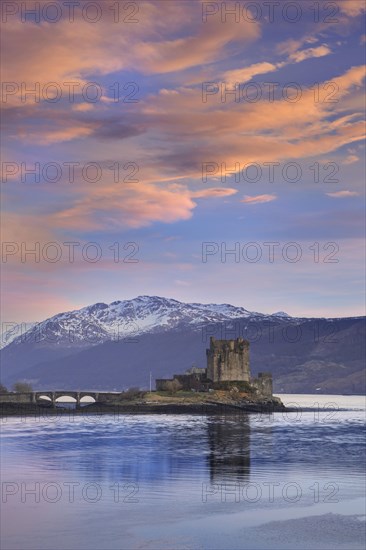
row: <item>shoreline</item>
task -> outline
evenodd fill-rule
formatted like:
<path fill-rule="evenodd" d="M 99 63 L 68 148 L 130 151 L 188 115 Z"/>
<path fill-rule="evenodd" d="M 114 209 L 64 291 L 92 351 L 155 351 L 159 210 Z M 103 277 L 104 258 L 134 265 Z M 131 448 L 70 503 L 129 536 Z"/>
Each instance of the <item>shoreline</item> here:
<path fill-rule="evenodd" d="M 193 403 L 175 402 L 145 402 L 123 403 L 113 403 L 107 404 L 98 402 L 84 405 L 78 408 L 54 407 L 47 405 L 18 403 L 4 402 L 0 404 L 0 417 L 15 416 L 35 416 L 39 415 L 48 416 L 71 416 L 69 415 L 81 416 L 88 414 L 96 415 L 101 414 L 105 415 L 109 414 L 118 415 L 168 414 L 172 415 L 177 414 L 194 414 L 198 415 L 209 414 L 217 415 L 224 414 L 257 413 L 270 414 L 274 412 L 291 412 L 291 409 L 287 408 L 278 400 L 275 399 L 270 401 L 241 403 L 229 403 L 214 401 L 205 401 Z"/>

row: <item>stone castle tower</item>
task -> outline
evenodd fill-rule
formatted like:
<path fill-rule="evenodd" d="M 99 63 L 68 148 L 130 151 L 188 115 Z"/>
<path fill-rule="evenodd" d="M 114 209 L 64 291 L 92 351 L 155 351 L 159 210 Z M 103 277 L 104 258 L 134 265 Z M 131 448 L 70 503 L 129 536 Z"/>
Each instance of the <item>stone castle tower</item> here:
<path fill-rule="evenodd" d="M 184 390 L 207 391 L 215 388 L 230 389 L 232 381 L 232 386 L 239 382 L 246 382 L 251 386 L 247 390 L 256 397 L 265 398 L 272 398 L 272 374 L 264 372 L 259 373 L 257 378 L 251 378 L 249 363 L 249 341 L 239 338 L 235 340 L 217 340 L 211 336 L 210 341 L 210 347 L 206 350 L 207 362 L 207 369 L 194 367 L 190 369 L 184 374 L 175 374 L 172 379 L 156 379 L 156 390 L 161 391 L 171 391 L 171 383 L 175 381 L 179 382 L 180 388 Z"/>
<path fill-rule="evenodd" d="M 207 358 L 207 378 L 213 382 L 238 381 L 250 382 L 249 353 L 249 341 L 239 338 L 235 340 L 217 340 L 211 336 L 210 341 L 210 348 L 206 350 Z"/>

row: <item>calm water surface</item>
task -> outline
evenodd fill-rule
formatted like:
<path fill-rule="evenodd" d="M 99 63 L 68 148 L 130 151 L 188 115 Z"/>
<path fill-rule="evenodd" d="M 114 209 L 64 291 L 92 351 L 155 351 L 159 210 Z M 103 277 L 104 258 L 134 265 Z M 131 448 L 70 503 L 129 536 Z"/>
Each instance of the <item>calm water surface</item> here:
<path fill-rule="evenodd" d="M 313 409 L 267 415 L 230 414 L 222 416 L 191 415 L 91 416 L 52 418 L 3 419 L 1 423 L 2 523 L 1 550 L 134 549 L 324 549 L 360 549 L 365 547 L 365 455 L 364 450 L 365 398 L 354 396 L 312 396 L 282 395 L 283 403 Z"/>

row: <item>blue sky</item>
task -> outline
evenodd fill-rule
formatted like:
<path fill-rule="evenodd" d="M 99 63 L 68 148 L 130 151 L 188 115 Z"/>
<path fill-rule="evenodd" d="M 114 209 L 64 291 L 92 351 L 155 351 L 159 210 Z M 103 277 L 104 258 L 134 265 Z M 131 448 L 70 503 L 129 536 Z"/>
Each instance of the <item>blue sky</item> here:
<path fill-rule="evenodd" d="M 273 23 L 268 18 L 268 6 L 262 2 L 237 2 L 238 16 L 226 16 L 224 2 L 174 1 L 131 2 L 136 11 L 134 23 L 122 20 L 130 9 L 121 1 L 121 21 L 114 23 L 109 1 L 100 2 L 100 19 L 94 23 L 86 20 L 82 1 L 70 23 L 63 1 L 58 1 L 60 20 L 52 24 L 52 12 L 40 12 L 39 20 L 22 12 L 22 2 L 15 3 L 18 13 L 6 12 L 2 39 L 3 93 L 2 233 L 3 319 L 7 322 L 37 321 L 57 313 L 102 301 L 108 302 L 149 294 L 166 296 L 185 301 L 229 303 L 264 312 L 283 310 L 293 315 L 348 316 L 364 314 L 364 47 L 364 3 L 357 0 L 319 3 L 319 22 L 307 1 L 294 1 L 287 12 L 283 12 L 286 1 L 275 7 Z M 25 170 L 34 167 L 39 174 L 39 181 Z M 269 254 L 269 242 L 276 243 L 272 260 Z M 262 255 L 255 263 L 251 258 L 255 249 Z M 212 173 L 201 178 L 207 162 Z M 204 260 L 202 251 L 215 251 Z M 118 83 L 119 101 L 113 99 Z M 236 248 L 237 256 L 224 253 Z M 37 94 L 23 93 L 34 88 Z"/>

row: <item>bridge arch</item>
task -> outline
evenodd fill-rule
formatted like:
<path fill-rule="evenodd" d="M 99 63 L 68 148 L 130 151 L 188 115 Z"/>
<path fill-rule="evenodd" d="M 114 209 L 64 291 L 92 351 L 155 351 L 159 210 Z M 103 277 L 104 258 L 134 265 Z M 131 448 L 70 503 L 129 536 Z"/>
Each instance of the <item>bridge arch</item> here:
<path fill-rule="evenodd" d="M 40 393 L 35 396 L 35 399 L 37 403 L 53 403 L 52 396 L 51 396 L 47 393 Z"/>
<path fill-rule="evenodd" d="M 63 403 L 61 404 L 67 403 L 72 404 L 76 406 L 78 405 L 78 401 L 76 396 L 68 395 L 66 392 L 65 395 L 56 395 L 54 401 L 55 405 L 59 404 Z"/>
<path fill-rule="evenodd" d="M 56 406 L 56 401 L 59 402 L 64 398 L 72 398 L 72 401 L 76 401 L 76 406 L 79 407 L 83 404 L 90 403 L 114 403 L 119 398 L 120 392 L 116 391 L 93 391 L 65 390 L 36 390 L 38 391 L 25 392 L 21 393 L 17 392 L 4 393 L 0 393 L 0 402 L 3 403 L 10 402 L 40 404 L 50 404 L 54 407 Z"/>
<path fill-rule="evenodd" d="M 52 399 L 54 404 L 64 402 L 75 403 L 77 408 L 84 406 L 89 403 L 94 403 L 98 401 L 99 392 L 90 391 L 74 391 L 61 390 L 52 392 Z"/>
<path fill-rule="evenodd" d="M 95 403 L 97 402 L 95 396 L 91 395 L 83 395 L 80 399 L 80 404 L 88 404 Z"/>

